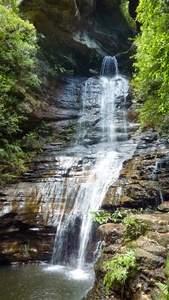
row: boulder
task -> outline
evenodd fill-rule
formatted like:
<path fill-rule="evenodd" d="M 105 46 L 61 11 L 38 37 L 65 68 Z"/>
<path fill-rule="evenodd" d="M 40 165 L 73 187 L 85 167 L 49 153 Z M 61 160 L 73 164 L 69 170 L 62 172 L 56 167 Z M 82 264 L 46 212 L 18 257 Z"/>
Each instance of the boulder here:
<path fill-rule="evenodd" d="M 164 213 L 169 212 L 169 202 L 162 202 L 157 208 L 159 211 L 164 212 Z"/>
<path fill-rule="evenodd" d="M 124 236 L 124 231 L 125 227 L 121 224 L 116 224 L 106 223 L 108 224 L 101 225 L 98 229 L 98 234 L 101 241 L 103 241 L 107 244 L 120 243 Z"/>

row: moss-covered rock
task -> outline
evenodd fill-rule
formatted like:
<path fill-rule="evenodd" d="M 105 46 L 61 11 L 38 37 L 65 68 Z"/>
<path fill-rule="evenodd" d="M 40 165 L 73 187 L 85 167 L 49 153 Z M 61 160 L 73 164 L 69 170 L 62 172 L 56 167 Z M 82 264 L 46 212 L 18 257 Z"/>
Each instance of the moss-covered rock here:
<path fill-rule="evenodd" d="M 122 289 L 124 286 L 124 300 L 134 300 L 151 299 L 154 297 L 154 294 L 159 295 L 159 290 L 154 291 L 155 284 L 159 282 L 166 283 L 166 279 L 164 275 L 165 268 L 168 249 L 168 242 L 169 226 L 168 228 L 169 217 L 166 213 L 166 215 L 158 213 L 159 214 L 142 214 L 136 215 L 138 221 L 141 221 L 147 224 L 147 231 L 145 235 L 141 235 L 136 239 L 129 242 L 124 241 L 125 226 L 121 224 L 109 224 L 101 225 L 98 229 L 98 233 L 102 241 L 104 241 L 104 246 L 103 251 L 99 259 L 95 265 L 96 280 L 93 289 L 87 294 L 86 300 L 101 299 L 105 300 L 108 299 L 122 299 L 120 295 Z M 132 269 L 130 279 L 126 281 L 125 285 L 123 286 L 119 284 L 119 286 L 114 285 L 110 286 L 109 295 L 106 294 L 105 287 L 103 283 L 103 279 L 106 273 L 103 269 L 104 262 L 110 260 L 116 255 L 122 252 L 123 249 L 133 249 L 136 260 L 132 275 Z"/>

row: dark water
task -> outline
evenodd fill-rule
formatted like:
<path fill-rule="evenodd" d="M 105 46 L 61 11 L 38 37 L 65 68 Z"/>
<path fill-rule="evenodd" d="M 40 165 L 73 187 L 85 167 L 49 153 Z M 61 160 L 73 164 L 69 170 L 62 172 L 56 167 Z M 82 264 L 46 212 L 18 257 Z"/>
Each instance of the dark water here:
<path fill-rule="evenodd" d="M 0 268 L 0 299 L 3 300 L 81 300 L 82 298 L 93 285 L 94 275 L 92 271 L 73 270 L 66 268 L 62 266 L 35 266 L 29 265 L 31 266 L 16 266 L 4 267 Z"/>

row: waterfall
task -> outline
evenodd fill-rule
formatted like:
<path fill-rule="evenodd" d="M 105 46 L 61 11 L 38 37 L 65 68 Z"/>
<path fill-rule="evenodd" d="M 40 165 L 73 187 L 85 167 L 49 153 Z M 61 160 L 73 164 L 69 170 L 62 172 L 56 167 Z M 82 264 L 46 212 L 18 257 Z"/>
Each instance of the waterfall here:
<path fill-rule="evenodd" d="M 89 263 L 93 263 L 97 243 L 96 232 L 96 226 L 92 221 L 90 212 L 100 208 L 110 185 L 118 178 L 124 160 L 128 158 L 133 154 L 135 147 L 128 137 L 127 131 L 125 105 L 128 91 L 128 81 L 118 73 L 118 65 L 115 57 L 108 56 L 104 58 L 99 78 L 94 77 L 87 80 L 82 84 L 81 91 L 81 101 L 82 105 L 80 117 L 76 129 L 74 141 L 59 154 L 56 159 L 58 168 L 55 172 L 55 176 L 46 182 L 39 197 L 44 201 L 51 201 L 51 208 L 55 217 L 56 234 L 52 258 L 52 264 L 66 265 L 70 266 L 76 270 L 84 270 Z"/>
<path fill-rule="evenodd" d="M 115 75 L 117 76 L 118 74 L 118 64 L 116 58 L 111 56 L 105 56 L 102 63 L 100 74 L 102 76 L 111 77 Z"/>

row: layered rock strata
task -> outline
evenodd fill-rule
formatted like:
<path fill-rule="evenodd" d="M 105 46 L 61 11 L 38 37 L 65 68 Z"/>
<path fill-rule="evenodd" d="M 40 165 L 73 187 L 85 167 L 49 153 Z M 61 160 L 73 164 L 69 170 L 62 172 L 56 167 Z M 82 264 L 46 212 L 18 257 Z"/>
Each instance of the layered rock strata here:
<path fill-rule="evenodd" d="M 120 207 L 135 208 L 137 209 L 141 207 L 144 208 L 156 208 L 161 202 L 169 200 L 169 161 L 168 163 L 169 153 L 168 148 L 169 146 L 167 137 L 161 137 L 155 132 L 150 131 L 140 136 L 140 141 L 135 152 L 134 156 L 129 160 L 124 162 L 123 169 L 120 176 L 118 181 L 110 187 L 107 193 L 103 206 L 111 209 L 112 206 Z"/>
<path fill-rule="evenodd" d="M 36 156 L 31 162 L 26 165 L 27 169 L 21 178 L 15 184 L 7 185 L 1 190 L 0 207 L 1 214 L 0 217 L 1 222 L 0 255 L 1 263 L 37 261 L 43 260 L 48 262 L 51 259 L 57 220 L 61 213 L 61 209 L 64 205 L 65 196 L 67 188 L 71 187 L 72 193 L 79 182 L 85 182 L 85 178 L 92 172 L 92 168 L 97 158 L 94 153 L 89 157 L 88 147 L 94 148 L 101 139 L 102 128 L 99 124 L 100 116 L 99 106 L 97 102 L 98 95 L 101 91 L 98 76 L 85 81 L 79 78 L 77 81 L 64 84 L 65 89 L 60 89 L 60 93 L 58 98 L 58 102 L 65 112 L 60 120 L 56 115 L 56 119 L 50 120 L 50 124 L 56 130 L 60 129 L 60 141 L 55 141 L 43 149 L 43 153 Z M 131 138 L 133 131 L 137 128 L 137 124 L 131 123 L 126 127 L 128 133 L 124 132 L 124 109 L 123 95 L 119 96 L 116 105 L 118 124 L 117 129 L 115 133 L 116 139 L 126 143 L 126 151 L 130 151 L 133 141 Z M 80 106 L 83 111 L 83 101 L 85 104 L 85 122 L 76 118 L 70 118 L 70 115 L 76 116 Z M 73 204 L 69 200 L 65 207 L 64 213 L 67 214 Z M 131 104 L 130 97 L 127 98 L 127 107 Z M 55 114 L 55 110 L 51 109 L 51 113 Z M 119 84 L 119 78 L 114 84 Z"/>

